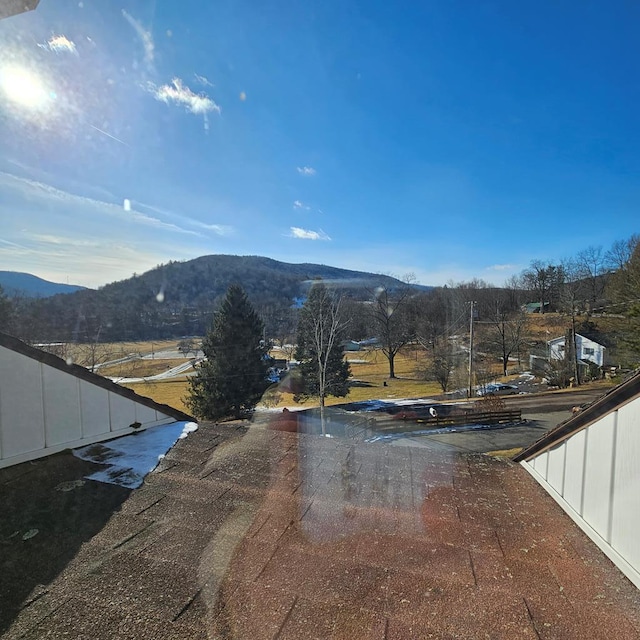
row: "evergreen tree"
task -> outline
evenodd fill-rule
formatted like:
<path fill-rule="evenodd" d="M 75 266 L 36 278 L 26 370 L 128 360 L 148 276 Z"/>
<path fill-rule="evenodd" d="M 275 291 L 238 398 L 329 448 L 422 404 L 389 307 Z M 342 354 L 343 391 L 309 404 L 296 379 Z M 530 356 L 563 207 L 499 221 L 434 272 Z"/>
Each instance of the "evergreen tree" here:
<path fill-rule="evenodd" d="M 251 412 L 269 385 L 266 379 L 268 364 L 265 346 L 262 342 L 263 324 L 240 285 L 231 285 L 228 290 L 220 309 L 214 316 L 211 328 L 204 339 L 201 347 L 207 359 L 198 366 L 196 375 L 189 380 L 189 395 L 185 402 L 196 416 L 205 419 L 218 419 L 224 417 L 240 418 Z"/>
<path fill-rule="evenodd" d="M 12 316 L 12 304 L 10 300 L 6 295 L 3 289 L 0 285 L 0 331 L 8 331 L 10 327 Z"/>
<path fill-rule="evenodd" d="M 617 270 L 609 277 L 608 292 L 612 299 L 619 303 L 615 307 L 618 312 L 622 311 L 629 319 L 629 325 L 619 342 L 626 352 L 624 359 L 627 365 L 636 366 L 640 363 L 640 236 L 635 235 L 623 244 L 624 248 L 615 250 L 621 258 Z"/>
<path fill-rule="evenodd" d="M 324 407 L 325 396 L 345 397 L 349 391 L 348 378 L 350 374 L 349 365 L 344 359 L 341 343 L 347 323 L 341 319 L 340 300 L 332 297 L 323 284 L 316 284 L 312 288 L 300 314 L 298 329 L 297 348 L 295 356 L 300 362 L 299 370 L 302 380 L 303 390 L 296 395 L 296 399 L 315 396 L 319 398 L 321 407 Z"/>

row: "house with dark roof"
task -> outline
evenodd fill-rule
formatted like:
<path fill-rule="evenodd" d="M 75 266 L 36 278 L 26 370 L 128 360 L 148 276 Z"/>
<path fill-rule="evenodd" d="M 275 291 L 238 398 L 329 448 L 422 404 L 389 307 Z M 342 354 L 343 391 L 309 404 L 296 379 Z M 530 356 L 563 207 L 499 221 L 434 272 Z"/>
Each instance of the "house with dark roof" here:
<path fill-rule="evenodd" d="M 27 461 L 61 451 L 129 434 L 136 430 L 193 418 L 174 408 L 155 402 L 86 369 L 29 345 L 11 336 L 0 333 L 0 468 Z"/>
<path fill-rule="evenodd" d="M 578 525 L 636 586 L 640 588 L 640 546 L 637 541 L 640 528 L 640 493 L 638 489 L 640 477 L 640 370 L 624 382 L 549 432 L 514 458 L 535 478 Z"/>

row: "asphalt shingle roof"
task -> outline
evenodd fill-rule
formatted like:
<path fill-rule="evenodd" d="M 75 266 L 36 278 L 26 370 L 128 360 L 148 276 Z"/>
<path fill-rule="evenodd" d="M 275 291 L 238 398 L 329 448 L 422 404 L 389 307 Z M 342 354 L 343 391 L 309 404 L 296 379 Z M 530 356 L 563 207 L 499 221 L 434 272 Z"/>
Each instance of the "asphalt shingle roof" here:
<path fill-rule="evenodd" d="M 4 638 L 146 638 L 161 639 L 262 638 L 348 638 L 389 640 L 395 638 L 640 638 L 640 594 L 519 465 L 490 457 L 274 431 L 262 425 L 205 425 L 175 446 L 141 488 L 132 492 L 91 482 L 74 485 L 87 471 L 86 464 L 66 454 L 0 472 L 0 493 L 5 517 L 0 524 L 0 635 Z M 29 557 L 36 558 L 29 573 L 19 569 Z M 37 536 L 22 540 L 26 528 L 39 528 Z M 29 511 L 29 495 L 41 507 Z"/>

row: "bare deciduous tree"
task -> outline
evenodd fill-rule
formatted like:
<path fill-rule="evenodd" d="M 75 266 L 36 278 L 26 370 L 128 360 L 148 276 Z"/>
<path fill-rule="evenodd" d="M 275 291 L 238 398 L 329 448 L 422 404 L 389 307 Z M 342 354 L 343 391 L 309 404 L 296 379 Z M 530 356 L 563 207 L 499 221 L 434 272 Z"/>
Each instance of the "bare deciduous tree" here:
<path fill-rule="evenodd" d="M 452 383 L 453 373 L 464 357 L 459 353 L 455 353 L 453 348 L 446 338 L 440 338 L 431 345 L 432 352 L 430 355 L 427 366 L 418 369 L 417 373 L 420 378 L 427 380 L 435 380 L 441 388 L 443 393 L 449 391 Z"/>
<path fill-rule="evenodd" d="M 522 347 L 526 341 L 526 335 L 528 318 L 522 311 L 510 312 L 506 306 L 497 300 L 493 311 L 486 322 L 488 330 L 485 340 L 485 345 L 488 351 L 495 354 L 499 357 L 504 375 L 508 374 L 508 361 L 514 353 L 519 355 Z"/>
<path fill-rule="evenodd" d="M 539 260 L 533 260 L 528 268 L 522 274 L 523 283 L 525 287 L 535 293 L 540 303 L 540 314 L 545 313 L 545 305 L 550 304 L 562 280 L 562 271 L 558 266 Z"/>
<path fill-rule="evenodd" d="M 330 293 L 323 284 L 315 284 L 310 291 L 309 296 L 300 312 L 296 357 L 300 362 L 300 370 L 302 377 L 303 391 L 295 397 L 300 398 L 318 396 L 322 415 L 326 396 L 331 395 L 342 397 L 348 394 L 349 364 L 345 361 L 341 344 L 348 321 L 341 315 L 341 298 Z"/>
<path fill-rule="evenodd" d="M 607 262 L 606 255 L 601 246 L 590 246 L 576 254 L 575 265 L 581 278 L 585 280 L 588 285 L 588 294 L 591 301 L 594 302 L 601 298 L 604 288 L 604 276 Z"/>
<path fill-rule="evenodd" d="M 194 340 L 192 339 L 186 338 L 179 341 L 177 345 L 177 348 L 183 355 L 186 358 L 191 351 L 194 351 L 194 355 L 198 349 Z"/>
<path fill-rule="evenodd" d="M 387 285 L 382 285 L 371 292 L 370 309 L 371 319 L 381 345 L 381 349 L 389 364 L 389 378 L 395 378 L 395 358 L 398 353 L 411 339 L 414 333 L 411 318 L 409 302 L 413 291 L 411 287 L 414 277 L 410 275 L 405 277 L 403 285 L 397 288 L 392 288 Z"/>

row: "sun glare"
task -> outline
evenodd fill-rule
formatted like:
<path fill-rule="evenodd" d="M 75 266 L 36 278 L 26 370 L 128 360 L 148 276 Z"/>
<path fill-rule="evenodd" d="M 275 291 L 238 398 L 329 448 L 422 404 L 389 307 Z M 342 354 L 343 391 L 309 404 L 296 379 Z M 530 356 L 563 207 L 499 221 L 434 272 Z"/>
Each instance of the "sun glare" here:
<path fill-rule="evenodd" d="M 36 74 L 20 66 L 11 66 L 0 69 L 0 89 L 8 99 L 20 106 L 35 110 L 43 108 L 49 100 L 50 96 L 41 78 Z"/>

